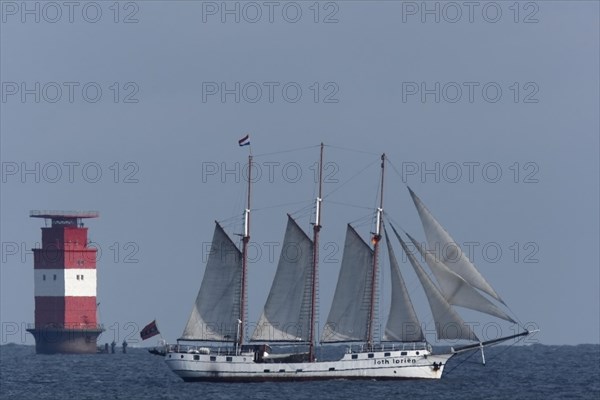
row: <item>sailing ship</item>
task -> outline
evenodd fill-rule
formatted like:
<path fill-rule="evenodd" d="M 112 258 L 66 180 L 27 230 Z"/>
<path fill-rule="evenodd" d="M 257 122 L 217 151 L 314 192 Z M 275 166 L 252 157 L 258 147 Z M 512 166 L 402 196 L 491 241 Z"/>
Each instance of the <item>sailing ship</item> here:
<path fill-rule="evenodd" d="M 277 268 L 265 306 L 247 345 L 245 338 L 247 298 L 248 246 L 250 238 L 251 182 L 252 154 L 248 159 L 248 185 L 241 250 L 216 221 L 211 248 L 199 292 L 182 335 L 175 344 L 168 345 L 165 360 L 170 369 L 185 381 L 206 381 L 229 382 L 344 379 L 440 379 L 449 359 L 459 353 L 481 349 L 482 357 L 484 347 L 529 335 L 533 332 L 525 329 L 516 334 L 482 342 L 456 311 L 455 306 L 478 311 L 517 324 L 503 309 L 506 304 L 413 191 L 409 191 L 422 223 L 426 237 L 426 247 L 405 232 L 407 242 L 390 222 L 391 235 L 384 223 L 383 193 L 386 156 L 382 154 L 379 206 L 375 211 L 375 228 L 369 243 L 348 223 L 340 270 L 331 308 L 319 341 L 322 345 L 331 344 L 350 344 L 345 354 L 338 360 L 318 360 L 316 356 L 317 336 L 318 246 L 321 227 L 323 167 L 323 143 L 320 148 L 318 195 L 315 202 L 315 216 L 311 238 L 289 214 Z M 393 238 L 399 242 L 425 292 L 435 324 L 438 340 L 464 340 L 472 343 L 436 355 L 427 341 L 413 305 L 392 246 Z M 391 274 L 391 302 L 388 319 L 381 340 L 374 341 L 378 281 L 379 253 L 383 236 L 386 244 Z M 282 354 L 271 350 L 278 345 L 304 346 L 302 351 Z M 409 248 L 408 241 L 428 266 L 437 284 L 424 269 L 417 256 Z M 451 250 L 435 256 L 431 250 L 440 245 Z"/>

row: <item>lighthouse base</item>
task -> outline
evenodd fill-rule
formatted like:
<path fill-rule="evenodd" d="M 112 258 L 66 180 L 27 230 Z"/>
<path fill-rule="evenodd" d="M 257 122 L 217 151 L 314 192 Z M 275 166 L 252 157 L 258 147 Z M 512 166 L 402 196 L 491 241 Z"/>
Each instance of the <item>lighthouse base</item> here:
<path fill-rule="evenodd" d="M 26 330 L 34 336 L 36 343 L 36 353 L 41 354 L 55 354 L 59 353 L 66 354 L 89 354 L 97 352 L 97 337 L 105 330 L 101 328 L 90 328 L 76 329 L 47 327 L 39 329 L 28 329 Z"/>

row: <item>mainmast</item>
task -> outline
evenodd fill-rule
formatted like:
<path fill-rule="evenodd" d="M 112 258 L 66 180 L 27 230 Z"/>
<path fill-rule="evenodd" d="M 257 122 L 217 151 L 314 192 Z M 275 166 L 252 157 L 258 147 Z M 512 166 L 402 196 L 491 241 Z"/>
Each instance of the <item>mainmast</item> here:
<path fill-rule="evenodd" d="M 248 246 L 250 238 L 250 218 L 251 196 L 251 181 L 252 159 L 252 155 L 249 155 L 248 160 L 248 173 L 247 182 L 248 186 L 247 193 L 247 203 L 244 212 L 244 231 L 242 239 L 242 268 L 241 287 L 240 310 L 238 324 L 239 328 L 237 341 L 240 352 L 243 344 L 246 312 L 247 271 L 248 255 Z"/>
<path fill-rule="evenodd" d="M 315 335 L 316 299 L 318 264 L 319 234 L 321 227 L 322 184 L 323 166 L 323 154 L 324 144 L 321 142 L 320 149 L 319 174 L 318 177 L 319 181 L 318 194 L 316 201 L 315 223 L 313 229 L 313 257 L 311 283 L 311 301 L 309 345 L 309 362 L 315 362 Z"/>
<path fill-rule="evenodd" d="M 379 243 L 381 239 L 382 218 L 383 212 L 384 177 L 385 165 L 385 152 L 381 157 L 381 171 L 380 194 L 380 202 L 376 217 L 376 229 L 372 241 L 374 246 L 374 250 L 372 271 L 371 294 L 370 299 L 370 310 L 368 322 L 367 339 L 367 348 L 372 350 L 373 344 L 373 327 L 375 318 L 374 313 L 375 309 L 377 282 L 378 256 L 379 248 Z"/>

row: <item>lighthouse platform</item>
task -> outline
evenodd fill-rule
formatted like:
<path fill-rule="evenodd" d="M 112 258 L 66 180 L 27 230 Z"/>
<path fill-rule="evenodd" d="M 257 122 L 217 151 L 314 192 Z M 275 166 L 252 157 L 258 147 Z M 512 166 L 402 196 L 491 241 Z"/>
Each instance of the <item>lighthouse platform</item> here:
<path fill-rule="evenodd" d="M 97 348 L 96 344 L 98 336 L 104 331 L 103 325 L 99 324 L 95 326 L 81 327 L 48 326 L 36 328 L 34 324 L 29 324 L 27 331 L 34 336 L 36 343 L 36 353 L 41 354 L 55 354 L 57 353 L 69 354 L 97 353 Z"/>

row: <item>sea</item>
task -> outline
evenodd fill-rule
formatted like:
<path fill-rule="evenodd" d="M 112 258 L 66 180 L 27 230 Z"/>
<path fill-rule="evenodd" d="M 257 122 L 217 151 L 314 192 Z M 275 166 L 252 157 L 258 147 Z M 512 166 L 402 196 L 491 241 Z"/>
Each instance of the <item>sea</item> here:
<path fill-rule="evenodd" d="M 482 365 L 479 352 L 452 358 L 448 363 L 442 379 L 433 381 L 357 381 L 343 380 L 312 382 L 251 383 L 185 383 L 170 371 L 160 356 L 153 355 L 143 348 L 128 348 L 126 355 L 119 351 L 113 354 L 79 355 L 37 355 L 33 346 L 7 344 L 0 347 L 0 399 L 66 399 L 70 400 L 89 399 L 325 399 L 418 399 L 422 400 L 467 399 L 600 399 L 600 345 L 555 346 L 536 344 L 521 346 L 497 346 L 486 349 L 486 365 Z"/>

